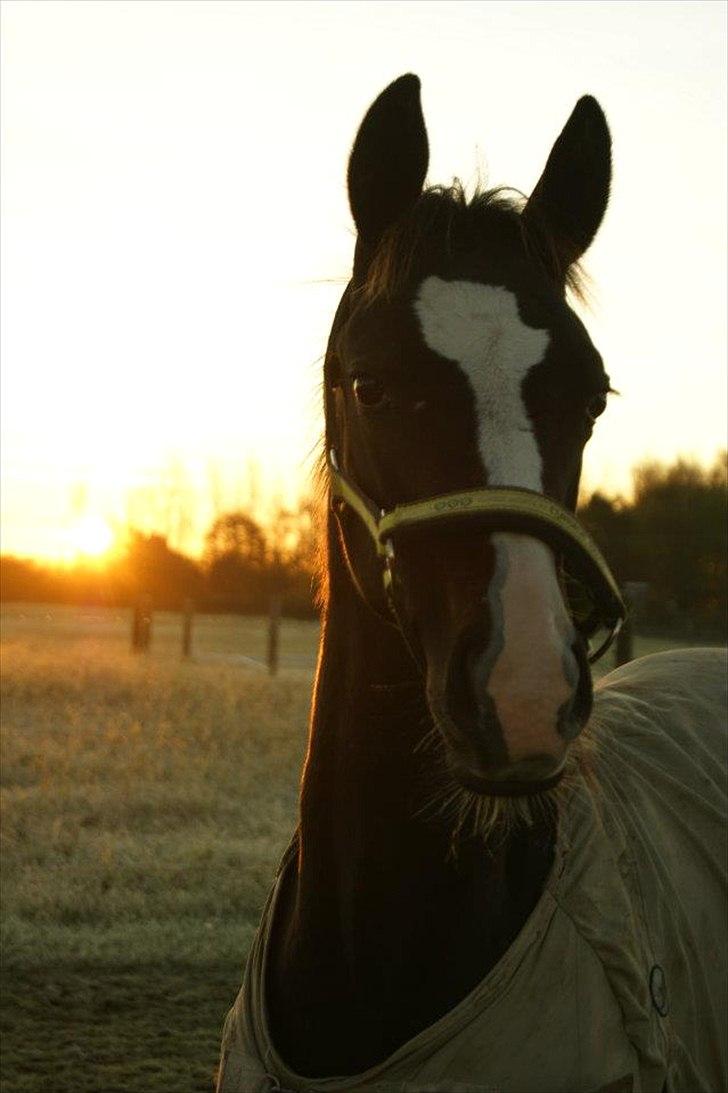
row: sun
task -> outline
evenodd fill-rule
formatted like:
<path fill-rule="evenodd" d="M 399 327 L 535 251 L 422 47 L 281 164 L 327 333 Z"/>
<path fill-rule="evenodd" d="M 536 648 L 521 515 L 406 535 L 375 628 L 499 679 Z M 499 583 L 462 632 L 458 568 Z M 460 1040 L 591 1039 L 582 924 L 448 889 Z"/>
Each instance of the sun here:
<path fill-rule="evenodd" d="M 76 553 L 89 557 L 99 557 L 108 552 L 114 541 L 114 532 L 106 521 L 101 516 L 88 515 L 78 520 L 69 530 L 70 545 Z"/>

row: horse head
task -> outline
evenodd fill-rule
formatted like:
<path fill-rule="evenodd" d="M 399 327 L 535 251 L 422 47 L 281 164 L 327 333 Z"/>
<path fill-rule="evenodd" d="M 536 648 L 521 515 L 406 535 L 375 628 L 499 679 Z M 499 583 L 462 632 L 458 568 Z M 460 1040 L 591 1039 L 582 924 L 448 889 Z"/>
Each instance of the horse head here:
<path fill-rule="evenodd" d="M 590 718 L 592 691 L 586 642 L 566 594 L 560 551 L 548 537 L 516 517 L 494 522 L 467 515 L 468 499 L 497 489 L 545 499 L 567 514 L 575 509 L 584 446 L 605 403 L 610 384 L 599 355 L 565 295 L 578 281 L 578 262 L 596 234 L 608 202 L 611 170 L 610 135 L 602 110 L 592 97 L 581 98 L 555 144 L 537 186 L 527 201 L 501 189 L 466 197 L 460 186 L 424 188 L 429 148 L 415 75 L 397 79 L 373 103 L 359 128 L 348 166 L 348 192 L 357 235 L 353 274 L 336 314 L 325 360 L 326 442 L 333 466 L 352 487 L 337 506 L 338 545 L 362 597 L 373 610 L 398 625 L 424 672 L 428 707 L 445 743 L 449 768 L 458 783 L 478 793 L 504 795 L 536 792 L 558 782 L 569 745 Z M 376 542 L 377 516 L 432 499 L 461 519 L 414 521 L 386 544 L 397 565 L 388 585 L 382 581 L 383 553 Z"/>

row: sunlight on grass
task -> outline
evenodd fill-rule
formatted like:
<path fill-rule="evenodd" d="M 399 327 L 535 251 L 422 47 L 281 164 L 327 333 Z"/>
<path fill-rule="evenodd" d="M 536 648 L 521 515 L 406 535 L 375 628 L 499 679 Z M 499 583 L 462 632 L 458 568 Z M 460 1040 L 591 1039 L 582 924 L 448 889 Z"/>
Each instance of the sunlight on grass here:
<path fill-rule="evenodd" d="M 121 960 L 240 958 L 265 897 L 277 861 L 296 824 L 298 781 L 305 745 L 312 669 L 291 667 L 272 680 L 261 670 L 226 661 L 242 648 L 255 657 L 264 655 L 264 620 L 208 617 L 199 621 L 196 634 L 200 663 L 182 661 L 177 651 L 179 617 L 155 616 L 154 652 L 141 658 L 128 652 L 127 620 L 114 611 L 77 612 L 58 608 L 28 613 L 14 609 L 4 613 L 2 774 L 4 910 L 3 932 L 5 960 L 42 964 L 48 958 Z M 317 631 L 314 623 L 285 623 L 282 647 L 289 659 L 313 664 Z M 637 639 L 637 654 L 671 644 Z M 612 667 L 608 656 L 597 674 Z"/>
<path fill-rule="evenodd" d="M 129 652 L 130 612 L 35 605 L 6 605 L 3 610 L 2 746 L 0 784 L 3 812 L 0 842 L 3 859 L 3 1071 L 8 1088 L 21 1093 L 96 1093 L 100 1089 L 130 1093 L 211 1093 L 223 1017 L 240 984 L 242 966 L 279 859 L 296 825 L 299 774 L 304 752 L 318 629 L 316 623 L 284 621 L 281 637 L 281 673 L 271 680 L 259 663 L 265 656 L 266 620 L 233 616 L 198 616 L 195 621 L 195 660 L 181 660 L 181 616 L 155 612 L 151 652 L 141 656 Z M 638 655 L 676 643 L 636 640 Z M 600 669 L 611 668 L 611 654 Z"/>
<path fill-rule="evenodd" d="M 298 774 L 304 749 L 310 688 L 308 676 L 298 673 L 275 680 L 225 665 L 190 665 L 168 659 L 141 659 L 97 646 L 44 649 L 19 640 L 9 644 L 4 657 L 2 771 L 5 910 L 4 959 L 37 962 L 103 953 L 105 960 L 140 958 L 208 958 L 213 952 L 240 960 L 241 932 L 256 922 L 277 858 L 295 826 Z"/>

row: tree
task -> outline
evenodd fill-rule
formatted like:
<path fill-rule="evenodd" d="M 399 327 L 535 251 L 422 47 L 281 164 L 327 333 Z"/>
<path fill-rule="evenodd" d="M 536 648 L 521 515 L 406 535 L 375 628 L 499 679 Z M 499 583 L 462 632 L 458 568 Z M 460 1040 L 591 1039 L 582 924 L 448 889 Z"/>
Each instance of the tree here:
<path fill-rule="evenodd" d="M 643 578 L 651 582 L 653 603 L 659 602 L 681 621 L 687 632 L 726 631 L 726 556 L 728 552 L 728 530 L 726 454 L 722 453 L 708 470 L 681 458 L 669 467 L 648 461 L 634 470 L 633 530 L 634 547 Z"/>
<path fill-rule="evenodd" d="M 156 534 L 147 535 L 133 530 L 125 553 L 110 572 L 120 587 L 122 599 L 132 603 L 142 594 L 150 595 L 154 607 L 175 610 L 181 610 L 187 598 L 198 599 L 203 586 L 203 577 L 199 566 L 190 559 L 169 547 L 165 538 Z"/>
<path fill-rule="evenodd" d="M 241 511 L 237 511 L 217 517 L 206 537 L 206 557 L 211 562 L 232 554 L 251 568 L 261 568 L 266 564 L 267 549 L 266 538 L 261 528 L 252 517 Z"/>
<path fill-rule="evenodd" d="M 634 552 L 632 548 L 632 514 L 630 508 L 618 499 L 610 499 L 596 491 L 588 502 L 579 509 L 579 518 L 600 547 L 617 579 L 621 584 L 626 580 L 640 579 L 635 570 Z"/>
<path fill-rule="evenodd" d="M 308 618 L 314 612 L 316 596 L 314 588 L 318 569 L 318 548 L 317 507 L 313 498 L 304 498 L 293 511 L 279 505 L 268 528 L 270 576 L 273 590 L 285 596 L 286 613 Z"/>
<path fill-rule="evenodd" d="M 268 575 L 267 570 L 268 552 L 265 534 L 255 520 L 244 512 L 238 511 L 217 517 L 207 535 L 205 557 L 207 568 L 207 584 L 212 606 L 218 609 L 246 612 L 263 612 L 266 608 Z"/>

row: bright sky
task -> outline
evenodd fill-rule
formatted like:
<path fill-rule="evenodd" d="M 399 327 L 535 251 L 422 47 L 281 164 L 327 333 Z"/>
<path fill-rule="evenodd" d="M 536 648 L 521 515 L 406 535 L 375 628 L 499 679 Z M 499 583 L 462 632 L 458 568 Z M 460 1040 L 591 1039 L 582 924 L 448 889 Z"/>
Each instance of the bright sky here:
<path fill-rule="evenodd" d="M 588 261 L 595 297 L 585 320 L 619 391 L 588 450 L 586 485 L 626 491 L 635 461 L 686 454 L 709 462 L 726 441 L 726 6 L 721 2 L 508 2 L 305 0 L 262 2 L 3 0 L 2 19 L 2 543 L 4 552 L 55 557 L 99 550 L 109 528 L 126 521 L 167 532 L 176 544 L 193 551 L 216 511 L 272 493 L 289 500 L 304 488 L 320 429 L 319 359 L 350 264 L 353 240 L 344 182 L 347 156 L 358 123 L 375 94 L 404 71 L 420 74 L 432 153 L 430 182 L 474 181 L 478 172 L 529 193 L 577 97 L 588 91 L 601 101 L 613 133 L 615 172 L 611 206 Z"/>

